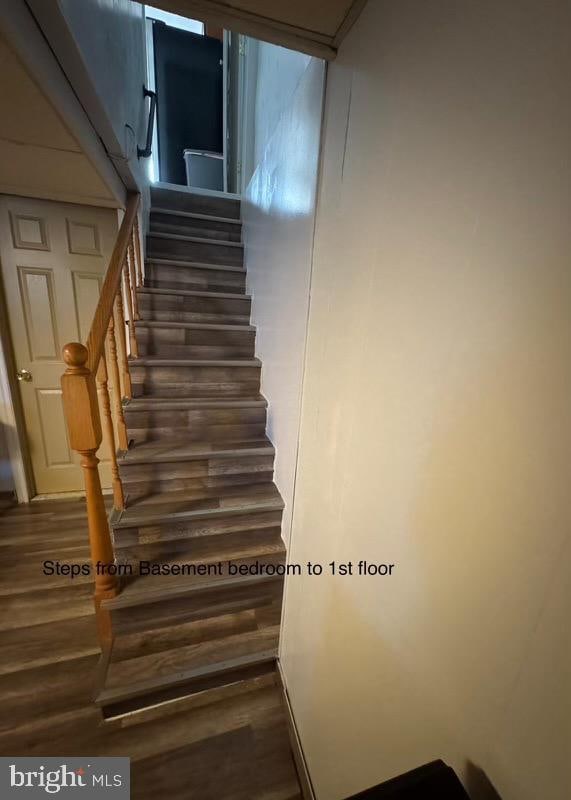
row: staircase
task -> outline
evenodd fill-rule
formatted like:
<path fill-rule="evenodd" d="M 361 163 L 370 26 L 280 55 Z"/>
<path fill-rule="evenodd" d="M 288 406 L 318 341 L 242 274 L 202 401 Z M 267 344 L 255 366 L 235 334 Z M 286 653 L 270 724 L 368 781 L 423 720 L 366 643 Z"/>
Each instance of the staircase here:
<path fill-rule="evenodd" d="M 114 544 L 118 563 L 155 562 L 167 568 L 179 564 L 202 566 L 203 574 L 126 575 L 120 594 L 100 604 L 110 614 L 113 637 L 102 658 L 96 702 L 108 719 L 198 693 L 224 694 L 274 671 L 279 631 L 283 577 L 258 573 L 255 564 L 282 565 L 286 555 L 280 534 L 283 502 L 273 482 L 274 447 L 265 435 L 267 401 L 260 395 L 260 362 L 254 356 L 255 330 L 250 324 L 250 298 L 246 296 L 239 200 L 154 189 L 143 286 L 137 290 L 138 316 L 135 326 L 139 357 L 129 359 L 133 398 L 123 407 L 130 448 L 117 459 L 127 507 L 111 516 Z M 243 574 L 229 574 L 229 563 L 251 567 Z M 206 565 L 217 565 L 218 571 L 206 570 Z"/>

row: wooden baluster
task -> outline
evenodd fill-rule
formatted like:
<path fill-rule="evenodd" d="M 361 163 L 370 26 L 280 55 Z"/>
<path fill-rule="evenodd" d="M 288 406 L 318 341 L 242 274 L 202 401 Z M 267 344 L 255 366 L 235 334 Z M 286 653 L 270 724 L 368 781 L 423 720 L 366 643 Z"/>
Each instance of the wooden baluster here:
<path fill-rule="evenodd" d="M 109 568 L 115 564 L 114 552 L 100 480 L 98 468 L 99 460 L 96 455 L 102 440 L 101 425 L 94 374 L 86 367 L 89 352 L 83 344 L 71 343 L 63 348 L 63 359 L 67 368 L 61 380 L 64 410 L 72 449 L 80 453 L 85 485 L 91 560 L 94 568 L 96 609 L 100 612 L 100 604 L 102 600 L 116 596 L 118 592 L 118 581 L 115 575 L 110 574 Z M 102 612 L 97 614 L 100 640 L 108 640 L 110 636 L 110 622 L 108 614 Z"/>
<path fill-rule="evenodd" d="M 118 351 L 123 389 L 123 397 L 130 400 L 132 396 L 132 388 L 127 353 L 124 309 L 122 295 L 122 287 L 120 286 L 116 299 L 115 312 L 115 324 L 117 332 Z"/>
<path fill-rule="evenodd" d="M 131 239 L 128 250 L 128 259 L 130 283 L 132 290 L 133 307 L 135 320 L 138 321 L 140 318 L 138 307 L 138 300 L 136 288 L 137 284 L 136 282 L 135 265 L 135 257 L 133 244 L 133 240 Z"/>
<path fill-rule="evenodd" d="M 135 215 L 133 235 L 135 247 L 137 274 L 137 284 L 139 287 L 143 285 L 143 267 L 140 243 L 140 233 L 139 229 L 138 216 Z"/>
<path fill-rule="evenodd" d="M 125 291 L 127 302 L 129 335 L 130 349 L 130 353 L 134 358 L 138 358 L 138 350 L 135 332 L 135 324 L 133 304 L 130 276 L 130 271 L 127 258 L 123 268 L 123 274 L 125 282 Z"/>
<path fill-rule="evenodd" d="M 112 313 L 109 323 L 108 334 L 108 347 L 106 355 L 107 361 L 107 368 L 111 378 L 113 402 L 119 447 L 119 449 L 124 451 L 128 449 L 128 439 L 122 403 L 120 375 L 117 353 L 114 318 Z"/>
<path fill-rule="evenodd" d="M 108 385 L 108 374 L 106 360 L 106 353 L 104 352 L 99 364 L 96 379 L 96 384 L 101 406 L 103 411 L 103 417 L 102 421 L 104 434 L 110 454 L 113 493 L 114 499 L 114 508 L 117 510 L 123 510 L 125 506 L 123 488 L 119 473 L 116 452 L 114 429 L 111 411 L 111 406 Z"/>

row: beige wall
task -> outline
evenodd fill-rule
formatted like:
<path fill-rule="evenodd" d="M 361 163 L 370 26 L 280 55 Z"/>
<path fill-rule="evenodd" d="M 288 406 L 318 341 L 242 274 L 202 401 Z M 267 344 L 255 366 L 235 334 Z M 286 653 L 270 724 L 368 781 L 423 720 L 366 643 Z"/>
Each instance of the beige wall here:
<path fill-rule="evenodd" d="M 336 800 L 440 756 L 457 768 L 477 800 L 491 797 L 479 787 L 476 768 L 482 769 L 504 800 L 564 800 L 569 797 L 571 752 L 570 534 L 571 414 L 571 103 L 569 99 L 571 7 L 567 1 L 371 1 L 329 70 L 323 176 L 319 195 L 300 450 L 290 560 L 298 562 L 365 559 L 397 564 L 392 578 L 292 578 L 288 582 L 281 656 L 296 718 L 319 800 Z"/>
<path fill-rule="evenodd" d="M 281 534 L 287 543 L 289 539 L 299 431 L 304 358 L 306 341 L 317 178 L 323 101 L 324 62 L 319 59 L 304 57 L 305 68 L 281 113 L 243 197 L 242 208 L 247 290 L 252 297 L 252 322 L 256 327 L 256 354 L 262 361 L 261 392 L 268 401 L 268 418 L 267 433 L 276 449 L 274 479 L 285 503 Z M 274 96 L 285 93 L 278 76 L 274 76 Z M 266 60 L 262 60 L 260 76 L 269 93 L 270 77 L 262 74 Z M 263 45 L 277 51 L 279 64 L 283 48 Z"/>

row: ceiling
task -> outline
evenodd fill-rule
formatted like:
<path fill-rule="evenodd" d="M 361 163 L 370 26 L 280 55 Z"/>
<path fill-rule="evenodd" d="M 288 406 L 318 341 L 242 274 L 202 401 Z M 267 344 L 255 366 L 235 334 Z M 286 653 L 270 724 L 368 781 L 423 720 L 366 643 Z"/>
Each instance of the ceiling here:
<path fill-rule="evenodd" d="M 115 198 L 56 110 L 31 77 L 17 55 L 0 35 L 0 95 L 2 99 L 2 113 L 0 117 L 0 193 L 13 194 L 97 205 L 117 205 Z"/>
<path fill-rule="evenodd" d="M 335 57 L 337 48 L 364 6 L 366 0 L 229 0 L 222 2 L 211 0 L 153 0 L 151 5 L 169 11 L 208 22 L 258 38 L 324 58 L 331 59 Z"/>

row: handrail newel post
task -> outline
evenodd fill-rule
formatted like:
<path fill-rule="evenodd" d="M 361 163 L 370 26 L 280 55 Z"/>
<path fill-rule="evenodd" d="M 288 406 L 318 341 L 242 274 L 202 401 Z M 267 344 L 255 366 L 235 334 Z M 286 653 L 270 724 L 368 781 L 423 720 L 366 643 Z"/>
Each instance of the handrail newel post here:
<path fill-rule="evenodd" d="M 64 408 L 68 429 L 71 448 L 80 455 L 85 484 L 90 550 L 95 582 L 95 602 L 97 607 L 102 600 L 116 596 L 118 592 L 118 581 L 111 568 L 115 563 L 114 552 L 98 469 L 99 460 L 96 454 L 101 444 L 102 434 L 95 377 L 86 365 L 89 353 L 86 347 L 79 343 L 69 343 L 63 349 L 63 359 L 67 368 L 61 380 Z"/>
<path fill-rule="evenodd" d="M 122 299 L 122 281 L 129 279 L 129 253 L 134 262 L 133 232 L 140 201 L 140 194 L 130 193 L 127 198 L 125 212 L 105 277 L 86 343 L 71 342 L 62 349 L 66 370 L 61 379 L 64 410 L 71 448 L 79 454 L 85 487 L 89 540 L 95 587 L 94 598 L 99 636 L 103 645 L 111 636 L 111 615 L 104 602 L 118 595 L 120 588 L 116 565 L 113 540 L 99 474 L 97 454 L 104 434 L 110 451 L 114 504 L 117 513 L 125 508 L 125 498 L 118 466 L 109 384 L 111 378 L 117 437 L 121 451 L 128 449 L 128 439 L 122 404 L 122 395 L 130 400 L 132 391 L 127 348 L 124 311 Z M 136 358 L 133 301 L 128 282 L 125 287 L 131 326 L 130 332 L 131 352 Z M 101 402 L 103 421 L 100 414 L 99 398 Z"/>

